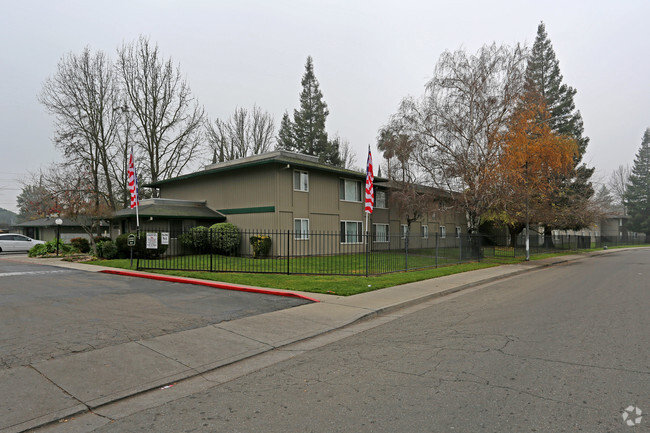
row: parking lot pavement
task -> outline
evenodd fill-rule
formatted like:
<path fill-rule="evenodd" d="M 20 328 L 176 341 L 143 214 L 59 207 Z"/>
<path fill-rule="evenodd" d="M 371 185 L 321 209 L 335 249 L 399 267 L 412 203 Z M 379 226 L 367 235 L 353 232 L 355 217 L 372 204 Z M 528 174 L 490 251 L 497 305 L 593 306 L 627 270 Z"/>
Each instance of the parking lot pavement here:
<path fill-rule="evenodd" d="M 3 331 L 0 337 L 0 370 L 34 363 L 67 355 L 150 338 L 292 307 L 308 303 L 306 300 L 241 292 L 224 291 L 208 287 L 110 275 L 36 264 L 21 263 L 10 255 L 0 257 L 0 327 Z"/>

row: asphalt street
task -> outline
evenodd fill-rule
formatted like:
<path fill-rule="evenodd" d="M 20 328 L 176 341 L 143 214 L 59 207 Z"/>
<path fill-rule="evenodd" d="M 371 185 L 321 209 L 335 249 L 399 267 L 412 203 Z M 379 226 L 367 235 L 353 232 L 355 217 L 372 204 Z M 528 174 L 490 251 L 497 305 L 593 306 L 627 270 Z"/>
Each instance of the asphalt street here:
<path fill-rule="evenodd" d="M 415 312 L 214 387 L 119 419 L 99 428 L 98 432 L 152 431 L 161 432 L 607 432 L 650 431 L 650 365 L 649 348 L 650 314 L 650 249 L 636 249 L 535 271 L 433 301 Z M 629 407 L 635 408 L 624 419 L 623 412 Z"/>
<path fill-rule="evenodd" d="M 95 273 L 42 265 L 20 263 L 15 256 L 3 254 L 0 258 L 0 364 L 0 370 L 128 342 L 135 341 L 301 305 L 308 302 L 299 299 L 222 290 L 206 287 Z"/>

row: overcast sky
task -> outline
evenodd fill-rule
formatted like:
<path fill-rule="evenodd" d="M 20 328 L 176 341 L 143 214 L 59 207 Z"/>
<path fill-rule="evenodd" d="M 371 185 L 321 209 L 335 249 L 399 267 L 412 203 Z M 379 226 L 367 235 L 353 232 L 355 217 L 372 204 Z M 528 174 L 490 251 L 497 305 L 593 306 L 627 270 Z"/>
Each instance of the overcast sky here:
<path fill-rule="evenodd" d="M 585 160 L 604 179 L 618 165 L 632 163 L 645 129 L 650 126 L 650 31 L 647 26 L 650 9 L 649 0 L 589 1 L 514 1 L 443 1 L 269 0 L 264 1 L 134 0 L 91 1 L 87 0 L 2 0 L 0 12 L 0 72 L 0 207 L 16 211 L 15 198 L 26 175 L 61 158 L 52 143 L 53 121 L 36 99 L 44 80 L 55 72 L 58 61 L 66 52 L 80 53 L 85 46 L 108 53 L 114 60 L 117 47 L 145 35 L 158 45 L 163 54 L 179 64 L 193 92 L 211 119 L 228 117 L 236 107 L 250 108 L 255 104 L 274 115 L 277 129 L 283 113 L 297 108 L 306 57 L 312 55 L 316 74 L 330 112 L 326 131 L 349 140 L 356 153 L 358 166 L 364 165 L 367 146 L 371 145 L 377 161 L 376 134 L 406 95 L 420 96 L 442 51 L 463 48 L 474 54 L 483 43 L 533 44 L 538 23 L 543 20 L 556 53 L 565 82 L 577 89 L 576 104 L 583 116 L 586 135 L 591 138 Z"/>

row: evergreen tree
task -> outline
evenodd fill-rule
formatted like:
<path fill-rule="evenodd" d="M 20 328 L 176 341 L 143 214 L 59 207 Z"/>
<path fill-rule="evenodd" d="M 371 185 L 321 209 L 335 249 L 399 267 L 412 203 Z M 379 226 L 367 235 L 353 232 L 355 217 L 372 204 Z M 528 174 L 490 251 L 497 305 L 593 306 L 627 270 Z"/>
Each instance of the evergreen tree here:
<path fill-rule="evenodd" d="M 319 88 L 319 83 L 314 73 L 312 56 L 308 56 L 305 68 L 305 72 L 301 80 L 302 90 L 300 94 L 300 109 L 294 111 L 292 123 L 289 119 L 289 115 L 285 113 L 282 120 L 278 137 L 278 148 L 294 151 L 319 157 L 320 162 L 337 165 L 341 164 L 338 146 L 335 141 L 329 141 L 325 126 L 326 119 L 329 113 L 327 106 L 323 99 L 323 95 Z"/>
<path fill-rule="evenodd" d="M 276 148 L 295 152 L 296 148 L 294 136 L 294 125 L 291 120 L 287 112 L 285 112 L 283 116 L 280 124 L 280 128 L 278 133 L 277 142 Z"/>
<path fill-rule="evenodd" d="M 629 217 L 628 224 L 628 229 L 632 231 L 643 232 L 646 236 L 650 236 L 650 128 L 647 128 L 644 134 L 641 146 L 635 158 L 634 164 L 625 195 L 625 204 L 627 207 Z"/>
<path fill-rule="evenodd" d="M 576 93 L 575 89 L 563 83 L 563 78 L 551 42 L 548 38 L 544 23 L 539 23 L 537 34 L 528 62 L 526 73 L 526 85 L 527 91 L 537 91 L 544 97 L 550 117 L 548 121 L 553 131 L 561 135 L 567 136 L 575 140 L 578 147 L 578 152 L 574 159 L 574 168 L 571 175 L 561 180 L 562 186 L 552 201 L 557 215 L 554 221 L 547 222 L 545 229 L 546 242 L 552 242 L 550 237 L 552 228 L 567 229 L 577 229 L 587 226 L 591 223 L 592 216 L 589 211 L 589 199 L 593 196 L 594 192 L 590 179 L 595 169 L 580 163 L 590 140 L 584 134 L 584 127 L 580 112 L 576 110 L 573 98 Z"/>

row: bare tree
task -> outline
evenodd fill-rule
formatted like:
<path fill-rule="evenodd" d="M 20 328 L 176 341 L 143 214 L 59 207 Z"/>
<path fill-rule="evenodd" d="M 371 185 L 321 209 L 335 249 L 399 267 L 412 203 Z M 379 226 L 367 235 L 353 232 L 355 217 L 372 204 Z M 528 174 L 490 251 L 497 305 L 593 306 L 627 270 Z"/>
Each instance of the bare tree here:
<path fill-rule="evenodd" d="M 115 143 L 119 122 L 119 116 L 113 109 L 119 97 L 111 62 L 103 52 L 99 51 L 93 54 L 87 46 L 80 55 L 70 53 L 62 58 L 54 75 L 46 80 L 38 99 L 55 118 L 56 130 L 54 139 L 57 147 L 63 151 L 68 165 L 75 167 L 76 171 L 86 173 L 90 180 L 95 209 L 105 205 L 114 210 L 116 206 L 111 165 L 115 155 Z"/>
<path fill-rule="evenodd" d="M 336 147 L 338 149 L 340 160 L 340 165 L 342 168 L 349 169 L 357 171 L 365 171 L 359 167 L 356 167 L 355 164 L 357 163 L 356 156 L 350 144 L 349 140 L 342 138 L 337 134 L 331 141 L 331 145 Z"/>
<path fill-rule="evenodd" d="M 631 172 L 630 165 L 619 165 L 611 174 L 608 184 L 608 188 L 612 197 L 614 204 L 625 212 L 624 205 L 625 201 L 624 198 L 627 192 Z"/>
<path fill-rule="evenodd" d="M 500 148 L 498 137 L 507 127 L 507 123 L 515 108 L 523 88 L 526 59 L 525 50 L 519 46 L 511 47 L 493 45 L 483 47 L 474 55 L 469 55 L 463 50 L 443 53 L 434 71 L 434 75 L 427 85 L 425 95 L 418 100 L 411 98 L 404 99 L 397 114 L 393 118 L 387 129 L 394 134 L 408 136 L 406 140 L 398 140 L 394 152 L 406 145 L 410 157 L 401 166 L 414 170 L 419 180 L 429 185 L 461 193 L 460 207 L 466 212 L 470 231 L 477 231 L 482 217 L 493 205 L 498 197 L 498 191 L 494 186 L 494 174 Z"/>
<path fill-rule="evenodd" d="M 236 108 L 232 115 L 226 120 L 217 119 L 214 124 L 207 124 L 206 129 L 208 141 L 212 154 L 213 163 L 231 160 L 268 152 L 274 144 L 275 127 L 273 117 L 267 112 L 263 111 L 255 105 L 251 111 L 244 108 Z"/>
<path fill-rule="evenodd" d="M 203 123 L 204 112 L 193 97 L 189 87 L 182 77 L 179 67 L 173 65 L 171 59 L 163 60 L 157 45 L 151 44 L 148 38 L 141 36 L 137 42 L 123 45 L 118 51 L 117 71 L 124 91 L 127 110 L 133 125 L 136 142 L 143 151 L 146 158 L 146 164 L 139 172 L 154 182 L 161 179 L 172 177 L 181 173 L 201 152 L 201 127 Z"/>

